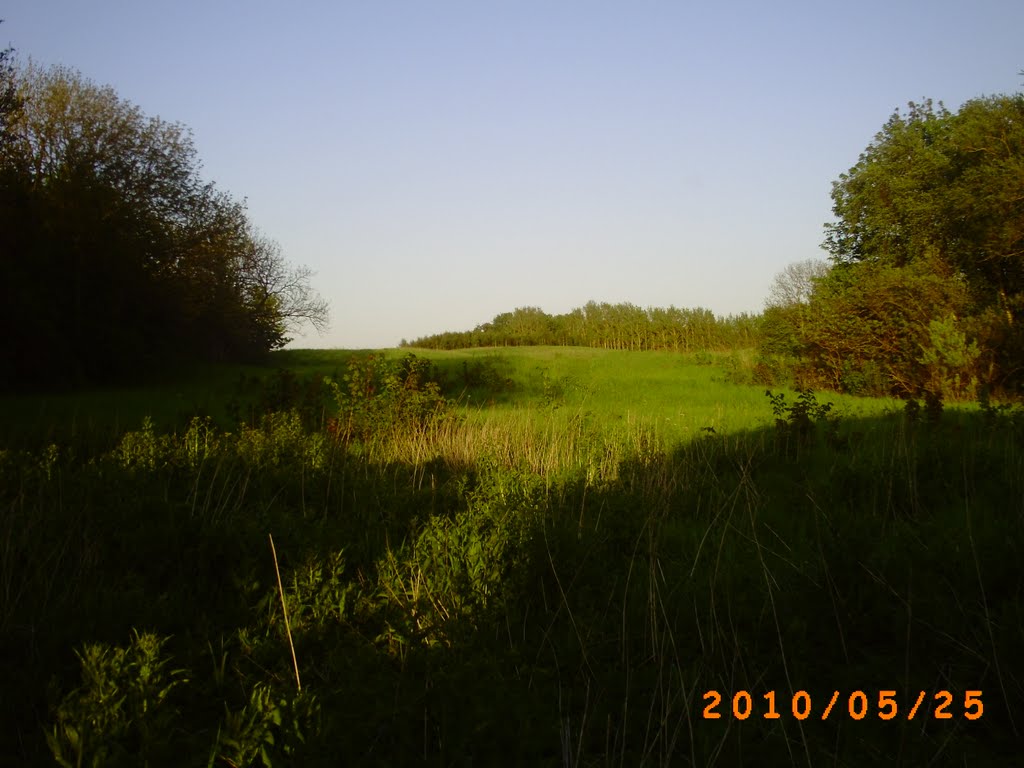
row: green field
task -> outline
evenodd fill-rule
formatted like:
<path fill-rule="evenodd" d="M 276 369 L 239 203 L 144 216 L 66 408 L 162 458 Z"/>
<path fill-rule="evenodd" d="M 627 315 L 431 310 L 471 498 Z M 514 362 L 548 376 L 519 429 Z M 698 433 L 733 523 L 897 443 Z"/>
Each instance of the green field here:
<path fill-rule="evenodd" d="M 467 413 L 491 418 L 549 405 L 544 417 L 557 419 L 568 414 L 586 414 L 606 426 L 643 422 L 674 444 L 701 434 L 708 427 L 727 432 L 764 427 L 773 421 L 762 386 L 727 386 L 724 362 L 749 358 L 753 353 L 708 354 L 696 363 L 695 356 L 664 352 L 637 353 L 583 348 L 512 347 L 449 352 L 426 350 L 388 350 L 377 353 L 395 359 L 411 353 L 432 360 L 448 382 L 447 391 Z M 278 370 L 287 369 L 302 377 L 343 375 L 348 359 L 367 352 L 320 350 L 292 350 L 273 353 L 267 366 L 201 367 L 182 376 L 172 385 L 165 385 L 3 398 L 5 417 L 1 435 L 8 444 L 84 438 L 117 440 L 124 431 L 137 428 L 147 415 L 162 430 L 184 429 L 192 415 L 209 415 L 225 428 L 233 424 L 225 406 L 233 400 L 244 400 L 254 389 L 251 378 L 272 379 Z M 828 393 L 819 399 L 836 404 L 838 414 L 855 417 L 876 415 L 901 407 L 900 401 L 853 397 Z M 465 386 L 464 365 L 476 362 L 511 380 L 510 386 L 499 390 L 485 383 Z"/>
<path fill-rule="evenodd" d="M 1008 765 L 1017 759 L 1024 712 L 1023 610 L 1024 423 L 1019 409 L 967 406 L 929 411 L 894 401 L 777 391 L 746 383 L 749 353 L 687 355 L 566 348 L 499 348 L 458 352 L 386 351 L 374 363 L 358 352 L 285 350 L 262 366 L 198 369 L 151 387 L 0 399 L 0 650 L 4 651 L 0 763 L 15 765 L 464 765 Z M 288 619 L 286 623 L 268 534 L 272 535 Z"/>

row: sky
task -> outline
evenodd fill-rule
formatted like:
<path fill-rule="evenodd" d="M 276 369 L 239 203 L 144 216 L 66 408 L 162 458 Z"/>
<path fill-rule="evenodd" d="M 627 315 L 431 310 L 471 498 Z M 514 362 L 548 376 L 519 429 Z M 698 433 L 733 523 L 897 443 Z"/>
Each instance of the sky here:
<path fill-rule="evenodd" d="M 383 348 L 429 334 L 474 327 L 516 307 L 537 306 L 554 315 L 594 301 L 629 302 L 644 307 L 706 307 L 721 315 L 762 310 L 773 276 L 791 262 L 823 257 L 823 224 L 831 220 L 831 183 L 852 166 L 894 110 L 929 97 L 954 110 L 969 98 L 1024 90 L 1024 0 L 695 1 L 451 0 L 266 1 L 6 0 L 0 10 L 0 47 L 12 46 L 18 61 L 71 67 L 150 114 L 190 127 L 207 180 L 247 203 L 250 219 L 294 263 L 314 270 L 313 285 L 331 304 L 331 331 L 296 335 L 293 347 Z"/>

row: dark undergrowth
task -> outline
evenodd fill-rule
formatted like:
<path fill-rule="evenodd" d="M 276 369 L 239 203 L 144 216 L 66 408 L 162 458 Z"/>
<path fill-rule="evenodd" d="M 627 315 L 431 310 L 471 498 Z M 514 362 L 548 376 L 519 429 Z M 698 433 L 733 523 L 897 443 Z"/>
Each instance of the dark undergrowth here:
<path fill-rule="evenodd" d="M 807 392 L 794 404 L 774 396 L 775 427 L 739 434 L 710 433 L 670 452 L 635 434 L 616 451 L 595 436 L 573 448 L 581 457 L 539 470 L 456 418 L 426 370 L 410 363 L 374 368 L 364 361 L 331 384 L 330 412 L 317 424 L 312 411 L 278 410 L 228 432 L 200 419 L 175 434 L 146 427 L 124 435 L 112 451 L 55 446 L 0 453 L 0 651 L 2 655 L 0 756 L 10 765 L 523 765 L 1007 765 L 1017 758 L 1024 718 L 1022 577 L 1024 489 L 1021 419 L 1015 410 L 838 421 Z M 288 614 L 284 617 L 268 534 L 272 535 Z"/>

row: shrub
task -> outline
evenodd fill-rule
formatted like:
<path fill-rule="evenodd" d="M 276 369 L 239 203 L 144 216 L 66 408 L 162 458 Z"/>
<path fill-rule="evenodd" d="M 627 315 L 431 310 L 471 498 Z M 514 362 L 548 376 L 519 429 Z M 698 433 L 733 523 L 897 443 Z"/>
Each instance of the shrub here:
<path fill-rule="evenodd" d="M 452 404 L 443 395 L 431 361 L 408 354 L 396 362 L 389 362 L 382 356 L 372 354 L 351 359 L 341 385 L 328 378 L 327 384 L 333 392 L 339 414 L 331 426 L 332 433 L 345 444 L 351 441 L 366 442 L 374 438 L 400 431 L 422 431 L 452 415 Z"/>
<path fill-rule="evenodd" d="M 977 382 L 977 378 L 974 374 L 974 367 L 980 355 L 980 350 L 976 342 L 968 343 L 964 332 L 959 329 L 956 316 L 951 313 L 944 318 L 932 320 L 929 324 L 929 342 L 922 346 L 922 356 L 920 361 L 926 368 L 929 374 L 929 379 L 925 386 L 927 392 L 940 399 L 962 399 L 972 391 Z"/>
<path fill-rule="evenodd" d="M 832 407 L 832 403 L 819 403 L 812 390 L 798 389 L 798 397 L 793 403 L 787 404 L 784 392 L 776 395 L 768 389 L 765 394 L 770 400 L 775 420 L 776 434 L 788 444 L 791 436 L 799 446 L 812 442 L 817 423 L 827 423 L 830 438 L 834 438 L 838 423 L 829 420 Z"/>
<path fill-rule="evenodd" d="M 238 455 L 247 462 L 257 467 L 269 466 L 284 467 L 295 464 L 314 469 L 323 469 L 327 460 L 327 442 L 322 432 L 308 433 L 304 430 L 301 418 L 296 410 L 263 415 L 259 428 L 242 427 L 236 442 Z"/>

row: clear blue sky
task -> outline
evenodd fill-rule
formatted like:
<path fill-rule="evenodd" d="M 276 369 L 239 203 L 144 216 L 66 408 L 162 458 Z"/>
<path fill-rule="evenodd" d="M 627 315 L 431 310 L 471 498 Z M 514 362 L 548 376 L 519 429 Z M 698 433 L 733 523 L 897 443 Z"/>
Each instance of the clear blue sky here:
<path fill-rule="evenodd" d="M 253 223 L 281 245 L 287 258 L 316 270 L 315 285 L 333 307 L 331 333 L 298 338 L 293 346 L 381 347 L 437 331 L 469 329 L 503 311 L 530 304 L 556 314 L 593 300 L 653 306 L 707 307 L 719 314 L 761 310 L 772 276 L 789 262 L 821 256 L 822 224 L 831 218 L 830 183 L 850 166 L 895 108 L 929 96 L 955 109 L 972 96 L 1021 91 L 1024 65 L 1024 0 L 929 0 L 592 2 L 545 0 L 294 2 L 8 0 L 0 11 L 0 46 L 12 45 L 19 59 L 71 66 L 152 114 L 190 126 L 208 178 L 247 203 Z"/>

